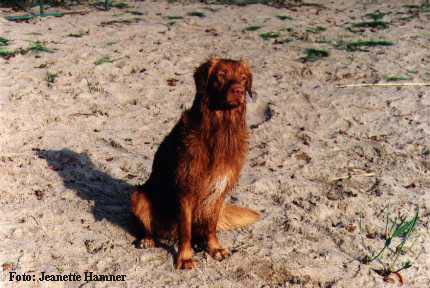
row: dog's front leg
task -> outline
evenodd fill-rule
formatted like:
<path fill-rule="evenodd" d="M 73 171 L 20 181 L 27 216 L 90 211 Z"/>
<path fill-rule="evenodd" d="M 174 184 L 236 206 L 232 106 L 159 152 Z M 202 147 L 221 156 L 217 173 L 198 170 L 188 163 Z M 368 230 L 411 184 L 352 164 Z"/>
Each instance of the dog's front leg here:
<path fill-rule="evenodd" d="M 175 267 L 178 269 L 193 269 L 195 266 L 195 262 L 192 258 L 192 246 L 191 242 L 192 238 L 192 209 L 190 201 L 188 199 L 184 199 L 180 201 L 179 222 L 179 237 L 178 254 L 176 259 L 176 263 Z"/>
<path fill-rule="evenodd" d="M 220 211 L 224 201 L 223 197 L 217 201 L 212 210 L 214 211 L 208 215 L 207 248 L 207 252 L 216 260 L 220 261 L 226 258 L 229 254 L 228 250 L 222 247 L 219 242 L 216 233 L 217 224 L 219 219 Z"/>

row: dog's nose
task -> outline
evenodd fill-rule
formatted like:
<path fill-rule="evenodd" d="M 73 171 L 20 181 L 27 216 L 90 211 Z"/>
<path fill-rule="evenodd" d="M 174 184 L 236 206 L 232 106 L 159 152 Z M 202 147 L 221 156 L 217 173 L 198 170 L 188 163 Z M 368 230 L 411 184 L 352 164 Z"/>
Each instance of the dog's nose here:
<path fill-rule="evenodd" d="M 235 86 L 233 87 L 232 88 L 232 92 L 234 95 L 239 97 L 243 95 L 244 93 L 244 88 L 239 86 Z"/>

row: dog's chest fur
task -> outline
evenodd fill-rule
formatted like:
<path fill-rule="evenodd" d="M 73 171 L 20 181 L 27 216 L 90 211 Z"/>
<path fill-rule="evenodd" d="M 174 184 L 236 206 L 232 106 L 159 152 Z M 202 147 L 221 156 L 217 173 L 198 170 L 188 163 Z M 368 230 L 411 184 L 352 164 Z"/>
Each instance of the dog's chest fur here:
<path fill-rule="evenodd" d="M 211 182 L 209 186 L 208 193 L 208 195 L 206 199 L 204 199 L 204 206 L 210 206 L 216 202 L 224 193 L 231 180 L 231 173 L 229 172 L 224 173 L 224 174 L 214 178 Z"/>
<path fill-rule="evenodd" d="M 243 116 L 246 110 L 237 108 L 235 111 L 214 111 L 216 112 L 207 111 L 201 121 L 202 131 L 206 131 L 206 137 L 201 138 L 204 145 L 202 149 L 208 156 L 205 160 L 203 167 L 207 167 L 203 177 L 208 177 L 204 186 L 206 191 L 201 191 L 202 195 L 201 202 L 203 210 L 210 210 L 219 200 L 223 199 L 226 193 L 235 183 L 239 172 L 243 164 L 247 147 L 247 132 Z"/>

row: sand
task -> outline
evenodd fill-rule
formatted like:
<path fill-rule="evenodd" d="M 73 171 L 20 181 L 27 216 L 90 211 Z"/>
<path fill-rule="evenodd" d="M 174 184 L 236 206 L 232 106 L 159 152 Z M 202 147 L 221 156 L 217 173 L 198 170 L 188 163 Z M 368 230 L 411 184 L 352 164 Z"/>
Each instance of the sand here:
<path fill-rule="evenodd" d="M 362 263 L 363 257 L 377 252 L 384 245 L 385 217 L 412 217 L 419 207 L 419 220 L 405 254 L 400 257 L 397 265 L 409 259 L 413 266 L 401 272 L 406 287 L 430 287 L 430 281 L 430 173 L 430 87 L 338 88 L 341 84 L 387 82 L 387 77 L 406 75 L 410 82 L 430 82 L 430 12 L 406 13 L 405 1 L 324 1 L 324 7 L 310 6 L 281 9 L 262 5 L 232 6 L 158 2 L 128 2 L 134 8 L 105 11 L 92 10 L 86 15 L 68 15 L 58 18 L 49 17 L 19 24 L 0 19 L 0 36 L 11 40 L 7 49 L 27 48 L 34 41 L 42 41 L 53 53 L 30 53 L 0 60 L 0 263 L 0 287 L 396 287 L 400 283 L 388 283 L 373 270 L 382 268 L 378 262 Z M 182 111 L 191 105 L 194 96 L 193 69 L 211 55 L 248 61 L 254 72 L 254 88 L 259 100 L 249 104 L 250 150 L 239 184 L 228 200 L 261 212 L 262 220 L 241 230 L 218 233 L 222 243 L 232 251 L 232 256 L 221 263 L 213 260 L 204 251 L 196 250 L 198 268 L 192 271 L 177 271 L 172 267 L 176 246 L 168 242 L 161 247 L 145 250 L 134 247 L 135 231 L 130 222 L 128 203 L 133 186 L 146 180 L 150 172 L 153 155 L 163 138 L 176 122 Z M 10 271 L 39 276 L 44 272 L 56 275 L 89 271 L 98 274 L 126 275 L 126 282 L 9 282 Z M 390 23 L 387 29 L 364 28 L 356 33 L 346 30 L 351 24 L 362 21 L 364 14 L 377 11 L 392 12 L 382 18 Z M 371 47 L 361 51 L 337 50 L 332 43 L 358 39 L 383 39 L 394 42 L 393 46 Z M 302 62 L 306 48 L 327 49 L 330 56 L 314 62 Z M 279 31 L 280 38 L 264 40 L 258 34 Z M 170 26 L 166 16 L 184 16 Z M 244 32 L 245 27 L 262 25 L 261 30 Z M 187 16 L 192 11 L 203 12 L 207 17 Z M 94 64 L 106 55 L 112 63 Z M 307 29 L 318 26 L 327 30 L 313 33 Z M 2 7 L 1 16 L 16 14 Z M 288 15 L 293 19 L 279 20 L 276 15 Z M 140 11 L 144 15 L 133 15 L 126 10 Z M 106 21 L 130 19 L 129 23 Z M 83 37 L 69 37 L 72 32 Z M 84 6 L 72 9 L 89 9 Z"/>

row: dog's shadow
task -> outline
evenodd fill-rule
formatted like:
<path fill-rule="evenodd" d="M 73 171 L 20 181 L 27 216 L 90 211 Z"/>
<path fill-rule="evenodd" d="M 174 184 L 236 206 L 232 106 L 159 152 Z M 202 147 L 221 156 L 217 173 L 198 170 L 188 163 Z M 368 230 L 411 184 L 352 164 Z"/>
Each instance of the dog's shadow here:
<path fill-rule="evenodd" d="M 143 230 L 140 223 L 130 211 L 130 195 L 137 188 L 123 180 L 114 178 L 97 168 L 86 153 L 77 153 L 68 149 L 60 150 L 40 150 L 36 151 L 38 157 L 46 160 L 49 168 L 57 172 L 62 179 L 65 187 L 75 191 L 78 196 L 82 199 L 95 202 L 92 212 L 96 221 L 100 221 L 104 219 L 124 230 L 136 239 L 133 244 L 137 247 L 143 236 Z M 158 246 L 167 250 L 172 254 L 176 254 L 173 246 L 162 242 L 157 242 Z"/>

